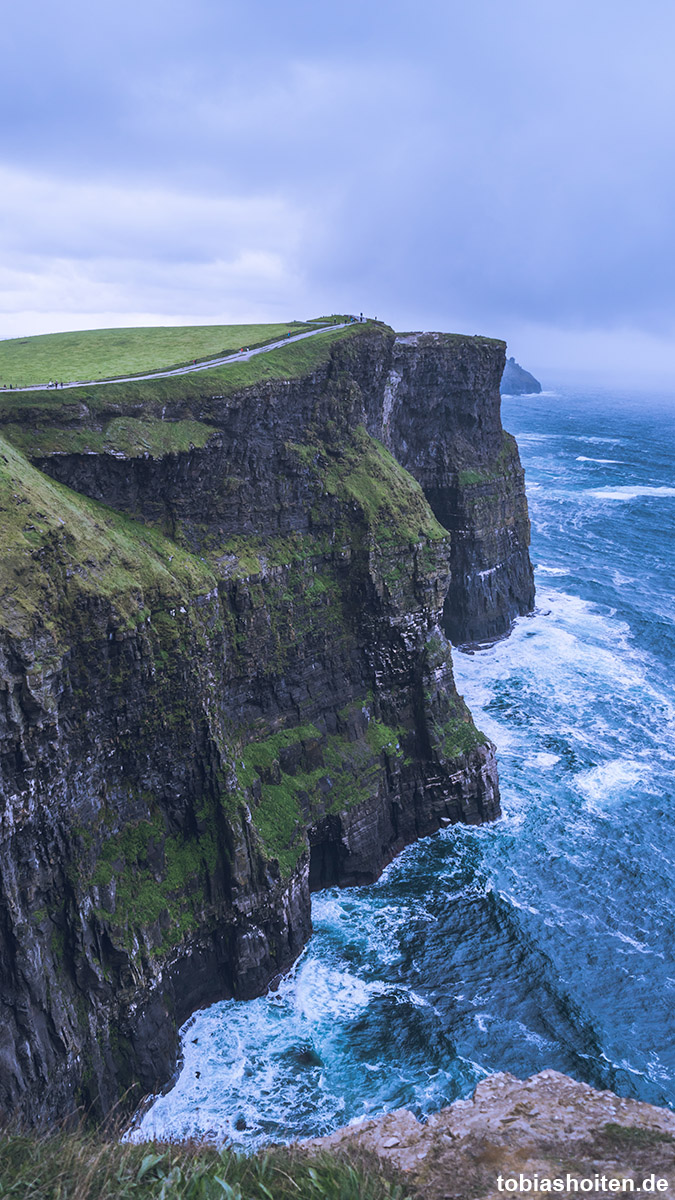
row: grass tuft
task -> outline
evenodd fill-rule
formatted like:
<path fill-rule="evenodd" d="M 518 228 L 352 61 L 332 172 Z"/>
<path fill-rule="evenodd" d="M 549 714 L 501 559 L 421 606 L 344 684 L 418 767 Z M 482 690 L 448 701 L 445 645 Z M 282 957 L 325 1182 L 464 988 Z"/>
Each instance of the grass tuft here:
<path fill-rule="evenodd" d="M 376 1158 L 363 1153 L 310 1155 L 291 1148 L 272 1149 L 250 1157 L 199 1142 L 134 1144 L 108 1140 L 98 1133 L 57 1132 L 49 1136 L 12 1133 L 0 1139 L 0 1194 L 4 1200 L 129 1200 L 406 1200 L 408 1194 L 399 1180 Z"/>

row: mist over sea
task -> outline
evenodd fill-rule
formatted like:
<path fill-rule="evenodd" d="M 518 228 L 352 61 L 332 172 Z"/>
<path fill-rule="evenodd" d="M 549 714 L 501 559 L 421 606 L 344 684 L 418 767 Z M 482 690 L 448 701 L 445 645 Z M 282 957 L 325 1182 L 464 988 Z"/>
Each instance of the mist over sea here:
<path fill-rule="evenodd" d="M 470 1092 L 482 1075 L 503 1069 L 523 1077 L 549 1066 L 627 1096 L 675 1107 L 675 660 L 675 390 L 673 396 L 563 387 L 539 396 L 504 400 L 502 421 L 518 440 L 527 477 L 538 610 L 518 623 L 509 638 L 471 655 L 453 652 L 459 689 L 498 749 L 504 817 L 481 829 L 455 827 L 406 849 L 371 888 L 320 892 L 313 899 L 314 938 L 276 993 L 251 1002 L 221 1002 L 196 1015 L 184 1029 L 184 1065 L 177 1084 L 145 1114 L 140 1136 L 210 1133 L 251 1149 L 262 1142 L 320 1134 L 352 1120 L 404 1105 L 421 1115 Z"/>

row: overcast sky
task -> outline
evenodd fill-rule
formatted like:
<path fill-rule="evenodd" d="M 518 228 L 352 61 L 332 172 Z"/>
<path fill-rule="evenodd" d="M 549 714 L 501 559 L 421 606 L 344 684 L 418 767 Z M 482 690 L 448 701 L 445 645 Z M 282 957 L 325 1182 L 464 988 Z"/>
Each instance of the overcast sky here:
<path fill-rule="evenodd" d="M 516 358 L 532 369 L 568 367 L 637 370 L 651 365 L 675 375 L 675 6 L 671 0 L 398 0 L 353 0 L 352 4 L 269 0 L 62 0 L 28 0 L 5 8 L 1 32 L 3 109 L 1 171 L 0 336 L 109 325 L 264 321 L 362 309 L 400 328 L 444 329 L 506 337 Z"/>

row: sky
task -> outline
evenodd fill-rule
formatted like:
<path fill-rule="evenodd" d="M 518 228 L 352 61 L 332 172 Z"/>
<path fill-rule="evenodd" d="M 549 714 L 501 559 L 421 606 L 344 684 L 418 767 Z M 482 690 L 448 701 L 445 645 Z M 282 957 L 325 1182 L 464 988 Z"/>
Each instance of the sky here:
<path fill-rule="evenodd" d="M 675 380 L 675 4 L 666 0 L 367 0 L 328 4 L 263 0 L 62 0 L 28 0 L 6 7 L 0 32 L 3 123 L 0 138 L 0 337 L 108 326 L 272 321 L 351 311 L 379 317 L 398 329 L 438 329 L 503 337 L 518 360 L 533 371 L 585 370 L 611 374 L 654 372 Z"/>

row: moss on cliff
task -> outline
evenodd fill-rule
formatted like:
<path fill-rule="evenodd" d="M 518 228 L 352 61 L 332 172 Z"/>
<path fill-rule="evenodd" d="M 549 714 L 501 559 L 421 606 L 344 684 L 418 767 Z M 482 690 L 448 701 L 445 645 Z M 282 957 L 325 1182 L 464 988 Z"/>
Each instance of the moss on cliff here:
<path fill-rule="evenodd" d="M 254 821 L 266 852 L 278 860 L 283 876 L 289 876 L 306 847 L 306 828 L 323 817 L 363 803 L 378 786 L 382 754 L 402 761 L 404 731 L 392 728 L 369 716 L 366 697 L 346 707 L 344 717 L 351 718 L 358 712 L 365 736 L 357 737 L 348 733 L 322 734 L 312 723 L 282 730 L 266 738 L 249 743 L 241 752 L 235 767 L 242 798 L 252 799 Z"/>
<path fill-rule="evenodd" d="M 458 472 L 457 479 L 460 488 L 470 488 L 480 485 L 494 485 L 501 482 L 505 473 L 513 463 L 514 456 L 519 457 L 515 437 L 503 430 L 499 451 L 488 465 L 463 469 Z"/>
<path fill-rule="evenodd" d="M 134 950 L 137 936 L 152 933 L 152 927 L 156 925 L 154 954 L 173 945 L 189 930 L 197 928 L 204 916 L 205 900 L 216 865 L 218 850 L 212 822 L 197 837 L 167 836 L 161 814 L 157 813 L 152 821 L 138 821 L 103 842 L 99 859 L 91 880 L 100 897 L 98 915 L 113 930 L 128 949 Z"/>
<path fill-rule="evenodd" d="M 421 487 L 378 440 L 369 435 L 363 426 L 358 426 L 349 436 L 340 438 L 337 432 L 329 443 L 318 433 L 312 442 L 291 445 L 300 462 L 315 473 L 326 493 L 359 508 L 369 527 L 374 541 L 384 544 L 394 541 L 405 544 L 423 539 L 442 540 L 448 535 L 433 515 Z"/>

